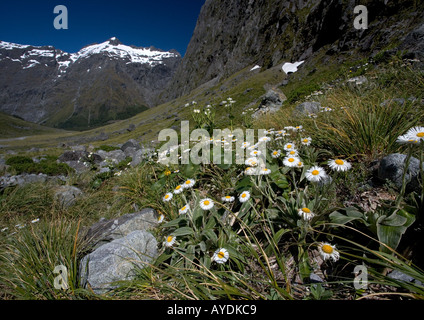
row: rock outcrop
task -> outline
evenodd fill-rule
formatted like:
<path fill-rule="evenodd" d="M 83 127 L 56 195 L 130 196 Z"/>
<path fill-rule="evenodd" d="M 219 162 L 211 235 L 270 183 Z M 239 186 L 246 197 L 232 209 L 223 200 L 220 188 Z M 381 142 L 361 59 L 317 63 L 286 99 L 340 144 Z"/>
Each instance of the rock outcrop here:
<path fill-rule="evenodd" d="M 350 55 L 354 53 L 372 56 L 383 49 L 397 45 L 401 49 L 421 52 L 424 47 L 423 27 L 424 17 L 424 2 L 410 0 L 386 1 L 363 0 L 360 4 L 366 6 L 368 11 L 368 29 L 355 29 L 353 24 L 356 16 L 354 9 L 358 2 L 354 0 L 319 0 L 315 1 L 295 0 L 207 0 L 202 8 L 192 37 L 182 62 L 178 67 L 169 88 L 163 96 L 165 100 L 183 95 L 208 82 L 216 82 L 227 77 L 244 68 L 256 65 L 262 66 L 261 71 L 282 63 L 305 60 L 305 65 L 310 57 L 322 49 L 327 56 L 337 55 L 341 53 Z"/>
<path fill-rule="evenodd" d="M 80 262 L 80 283 L 82 287 L 86 288 L 90 287 L 94 292 L 99 294 L 104 293 L 116 287 L 114 282 L 132 279 L 136 273 L 137 268 L 142 269 L 157 256 L 157 242 L 155 238 L 148 230 L 156 226 L 158 221 L 156 211 L 152 209 L 145 209 L 139 212 L 124 215 L 116 219 L 108 220 L 102 220 L 90 227 L 85 236 L 85 240 L 91 245 L 91 252 L 82 258 Z"/>

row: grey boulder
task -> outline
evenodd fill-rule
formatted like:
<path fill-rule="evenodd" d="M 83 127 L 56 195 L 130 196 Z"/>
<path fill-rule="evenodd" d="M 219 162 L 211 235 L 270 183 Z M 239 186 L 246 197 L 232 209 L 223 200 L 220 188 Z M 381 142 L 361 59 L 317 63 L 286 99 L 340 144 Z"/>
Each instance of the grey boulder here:
<path fill-rule="evenodd" d="M 321 104 L 318 102 L 305 102 L 296 106 L 293 112 L 293 116 L 307 116 L 310 114 L 316 114 L 320 111 L 321 107 Z"/>
<path fill-rule="evenodd" d="M 112 282 L 131 280 L 136 275 L 137 269 L 141 269 L 154 260 L 158 256 L 157 247 L 157 239 L 148 231 L 158 224 L 157 216 L 157 212 L 153 209 L 148 208 L 138 212 L 130 214 L 126 214 L 115 219 L 107 220 L 103 219 L 89 228 L 83 239 L 91 246 L 91 252 L 82 259 L 80 263 L 80 283 L 83 288 L 91 288 L 96 294 L 102 294 L 118 286 Z"/>
<path fill-rule="evenodd" d="M 388 180 L 394 183 L 397 188 L 401 189 L 403 183 L 402 179 L 404 170 L 405 168 L 407 155 L 396 153 L 390 154 L 382 159 L 379 166 L 378 173 L 378 177 L 383 180 Z M 411 157 L 409 165 L 405 175 L 406 187 L 406 192 L 417 191 L 418 193 L 420 187 L 418 178 L 419 176 L 419 165 L 420 163 L 418 159 Z"/>
<path fill-rule="evenodd" d="M 55 190 L 54 198 L 58 201 L 60 205 L 67 208 L 75 204 L 76 200 L 82 196 L 83 192 L 78 188 L 73 186 L 69 186 L 65 185 L 66 186 L 61 186 Z"/>
<path fill-rule="evenodd" d="M 115 282 L 129 280 L 133 279 L 138 269 L 142 269 L 157 256 L 157 242 L 152 234 L 144 230 L 136 230 L 123 237 L 101 246 L 91 253 L 83 258 L 80 265 L 80 282 L 82 287 L 86 288 L 90 287 L 96 294 L 101 294 L 117 287 Z"/>

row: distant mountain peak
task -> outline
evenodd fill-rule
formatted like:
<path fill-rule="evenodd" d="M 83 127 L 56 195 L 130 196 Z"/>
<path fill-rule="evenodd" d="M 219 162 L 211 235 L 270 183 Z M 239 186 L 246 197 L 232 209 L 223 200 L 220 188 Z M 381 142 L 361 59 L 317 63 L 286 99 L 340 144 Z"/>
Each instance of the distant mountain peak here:
<path fill-rule="evenodd" d="M 21 45 L 0 40 L 0 88 L 0 112 L 17 115 L 26 120 L 71 128 L 86 128 L 100 124 L 131 113 L 142 108 L 154 106 L 160 93 L 166 88 L 182 56 L 176 51 L 165 51 L 154 48 L 130 46 L 121 43 L 117 37 L 113 37 L 103 42 L 91 44 L 74 53 L 68 53 L 50 46 Z"/>
<path fill-rule="evenodd" d="M 109 42 L 109 44 L 113 45 L 117 45 L 122 44 L 118 38 L 114 37 L 113 37 L 108 40 Z"/>

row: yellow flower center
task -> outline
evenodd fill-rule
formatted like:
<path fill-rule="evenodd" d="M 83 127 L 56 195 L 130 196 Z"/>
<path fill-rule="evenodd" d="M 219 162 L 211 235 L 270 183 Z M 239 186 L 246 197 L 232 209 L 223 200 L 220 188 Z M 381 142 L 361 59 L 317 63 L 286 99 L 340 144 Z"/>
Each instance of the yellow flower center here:
<path fill-rule="evenodd" d="M 181 185 L 179 185 L 174 189 L 179 190 L 181 187 Z"/>
<path fill-rule="evenodd" d="M 296 165 L 301 166 L 304 164 L 302 162 L 297 162 L 299 163 Z"/>
<path fill-rule="evenodd" d="M 243 198 L 244 198 L 248 195 L 244 193 L 240 196 Z"/>
<path fill-rule="evenodd" d="M 277 155 L 278 153 L 278 151 L 274 151 L 273 154 L 273 155 Z"/>
<path fill-rule="evenodd" d="M 421 137 L 420 138 L 424 137 L 424 132 L 419 132 L 417 135 L 417 137 Z"/>
<path fill-rule="evenodd" d="M 221 259 L 225 257 L 225 253 L 221 251 L 217 254 L 218 258 L 220 258 Z"/>
<path fill-rule="evenodd" d="M 304 139 L 303 142 L 306 143 L 308 142 L 308 139 Z"/>
<path fill-rule="evenodd" d="M 335 162 L 337 165 L 343 165 L 344 163 L 344 161 L 339 159 L 336 159 Z"/>
<path fill-rule="evenodd" d="M 289 155 L 290 154 L 293 155 L 297 152 L 293 151 L 290 151 Z"/>
<path fill-rule="evenodd" d="M 184 208 L 181 208 L 182 211 L 186 210 L 186 206 L 182 207 Z"/>
<path fill-rule="evenodd" d="M 186 185 L 187 183 L 187 185 L 191 183 L 190 179 L 189 181 L 188 179 L 185 183 Z"/>
<path fill-rule="evenodd" d="M 296 160 L 293 158 L 289 158 L 288 161 L 290 162 L 294 162 Z"/>
<path fill-rule="evenodd" d="M 231 196 L 227 196 L 224 198 L 229 199 L 231 198 Z"/>
<path fill-rule="evenodd" d="M 171 242 L 173 240 L 173 236 L 168 236 L 167 238 L 167 242 Z"/>
<path fill-rule="evenodd" d="M 326 244 L 324 245 L 323 245 L 321 249 L 322 249 L 322 251 L 328 254 L 329 254 L 333 253 L 333 249 L 332 246 Z"/>
<path fill-rule="evenodd" d="M 319 171 L 318 170 L 314 170 L 310 173 L 312 173 L 312 175 L 318 175 L 319 173 Z"/>
<path fill-rule="evenodd" d="M 165 199 L 168 199 L 169 197 L 169 195 L 165 195 Z"/>
<path fill-rule="evenodd" d="M 204 205 L 208 206 L 210 203 L 210 201 L 206 200 L 204 201 Z"/>
<path fill-rule="evenodd" d="M 305 207 L 306 208 L 302 208 L 302 211 L 306 213 L 310 213 L 311 212 L 310 209 L 309 209 Z"/>
<path fill-rule="evenodd" d="M 287 144 L 287 148 L 290 148 L 288 149 L 292 148 L 292 146 L 290 143 L 288 146 Z"/>

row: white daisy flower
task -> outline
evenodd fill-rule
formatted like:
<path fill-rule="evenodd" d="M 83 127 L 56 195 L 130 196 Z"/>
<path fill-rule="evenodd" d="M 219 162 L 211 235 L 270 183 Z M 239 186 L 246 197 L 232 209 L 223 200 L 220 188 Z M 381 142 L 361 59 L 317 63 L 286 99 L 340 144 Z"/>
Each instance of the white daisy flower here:
<path fill-rule="evenodd" d="M 299 216 L 303 218 L 303 219 L 308 221 L 312 219 L 313 218 L 315 214 L 308 208 L 305 207 L 298 210 L 298 212 Z"/>
<path fill-rule="evenodd" d="M 166 217 L 162 214 L 160 214 L 158 218 L 158 223 L 160 223 L 164 222 L 164 219 Z"/>
<path fill-rule="evenodd" d="M 35 223 L 39 222 L 39 220 L 41 219 L 37 218 L 33 220 L 32 219 L 31 223 Z"/>
<path fill-rule="evenodd" d="M 267 175 L 271 173 L 271 170 L 266 168 L 261 168 L 259 172 L 261 175 Z"/>
<path fill-rule="evenodd" d="M 232 202 L 236 199 L 232 196 L 228 196 L 228 195 L 223 197 L 220 199 L 224 202 Z"/>
<path fill-rule="evenodd" d="M 173 235 L 168 235 L 165 240 L 164 244 L 166 247 L 170 247 L 175 244 L 176 240 L 176 237 Z"/>
<path fill-rule="evenodd" d="M 258 158 L 254 157 L 252 157 L 245 160 L 245 165 L 249 166 L 250 167 L 254 167 L 258 165 L 259 163 L 259 162 Z"/>
<path fill-rule="evenodd" d="M 304 165 L 302 161 L 299 161 L 296 165 L 297 168 L 302 168 Z"/>
<path fill-rule="evenodd" d="M 273 158 L 277 158 L 280 157 L 281 153 L 281 150 L 274 150 L 271 154 L 271 155 Z"/>
<path fill-rule="evenodd" d="M 325 171 L 322 167 L 317 166 L 313 166 L 308 170 L 306 171 L 305 176 L 307 179 L 308 180 L 312 182 L 318 182 L 326 178 L 327 176 L 326 172 Z"/>
<path fill-rule="evenodd" d="M 283 164 L 288 167 L 296 167 L 298 163 L 299 161 L 300 163 L 300 159 L 297 157 L 285 157 L 283 160 Z"/>
<path fill-rule="evenodd" d="M 305 137 L 307 138 L 302 138 L 301 141 L 302 144 L 305 145 L 310 145 L 312 140 L 310 137 Z"/>
<path fill-rule="evenodd" d="M 256 168 L 252 167 L 247 167 L 244 172 L 247 175 L 256 175 Z"/>
<path fill-rule="evenodd" d="M 262 137 L 259 139 L 259 142 L 268 142 L 272 139 L 270 137 L 266 136 Z"/>
<path fill-rule="evenodd" d="M 195 182 L 195 180 L 193 179 L 188 179 L 184 182 L 183 187 L 186 188 L 190 188 L 194 186 Z"/>
<path fill-rule="evenodd" d="M 340 255 L 338 251 L 336 250 L 336 246 L 331 244 L 322 242 L 318 246 L 318 250 L 320 254 L 324 260 L 331 259 L 335 262 L 339 259 Z"/>
<path fill-rule="evenodd" d="M 296 150 L 290 150 L 292 151 L 287 151 L 286 154 L 287 157 L 297 157 L 298 155 L 298 151 Z"/>
<path fill-rule="evenodd" d="M 183 185 L 177 185 L 174 190 L 173 193 L 176 194 L 180 194 L 182 191 L 183 193 L 184 187 Z"/>
<path fill-rule="evenodd" d="M 242 146 L 240 147 L 243 149 L 247 148 L 251 145 L 250 144 L 249 142 L 243 142 Z"/>
<path fill-rule="evenodd" d="M 209 198 L 205 198 L 200 201 L 200 206 L 203 210 L 207 210 L 211 209 L 214 205 L 214 204 L 213 200 Z"/>
<path fill-rule="evenodd" d="M 185 214 L 187 213 L 189 209 L 189 205 L 187 204 L 180 209 L 179 210 L 179 211 L 180 216 L 181 214 Z"/>
<path fill-rule="evenodd" d="M 336 159 L 334 160 L 330 160 L 328 163 L 329 167 L 333 170 L 338 171 L 346 171 L 350 169 L 351 168 L 351 164 L 348 162 L 340 159 Z"/>
<path fill-rule="evenodd" d="M 275 132 L 275 135 L 279 136 L 284 134 L 285 133 L 287 132 L 284 130 L 279 130 Z"/>
<path fill-rule="evenodd" d="M 284 148 L 285 151 L 288 151 L 295 150 L 295 145 L 292 143 L 286 143 L 283 148 Z"/>
<path fill-rule="evenodd" d="M 424 141 L 424 127 L 418 127 L 419 126 L 409 129 L 406 135 L 413 139 L 417 140 L 421 142 Z"/>
<path fill-rule="evenodd" d="M 396 141 L 397 143 L 402 144 L 414 144 L 418 143 L 418 140 L 413 138 L 406 134 L 405 135 L 399 136 Z"/>
<path fill-rule="evenodd" d="M 250 152 L 250 155 L 256 157 L 254 156 L 258 156 L 261 155 L 261 151 L 257 150 L 254 150 Z"/>
<path fill-rule="evenodd" d="M 225 263 L 229 258 L 229 252 L 224 248 L 220 248 L 215 251 L 213 255 L 212 260 L 220 264 Z"/>
<path fill-rule="evenodd" d="M 295 127 L 294 126 L 293 131 L 302 131 L 303 130 L 303 126 L 301 125 Z"/>
<path fill-rule="evenodd" d="M 239 201 L 243 203 L 249 200 L 250 196 L 250 192 L 249 191 L 246 191 L 242 192 L 239 196 Z"/>
<path fill-rule="evenodd" d="M 166 193 L 162 200 L 167 202 L 171 200 L 173 198 L 173 194 L 170 192 L 168 193 Z"/>

